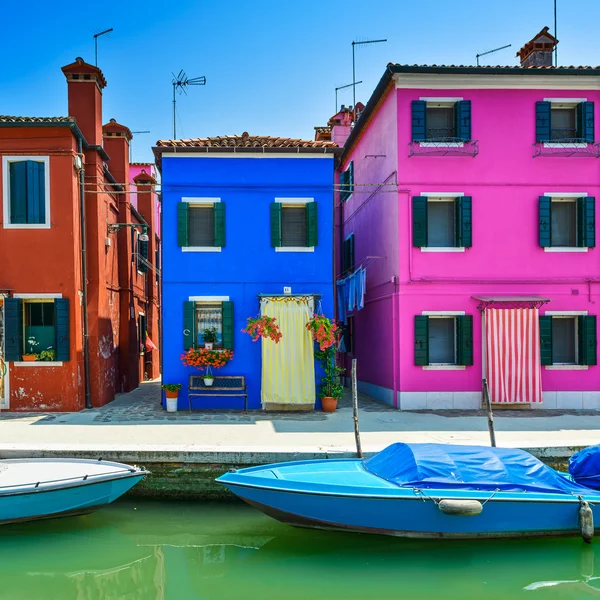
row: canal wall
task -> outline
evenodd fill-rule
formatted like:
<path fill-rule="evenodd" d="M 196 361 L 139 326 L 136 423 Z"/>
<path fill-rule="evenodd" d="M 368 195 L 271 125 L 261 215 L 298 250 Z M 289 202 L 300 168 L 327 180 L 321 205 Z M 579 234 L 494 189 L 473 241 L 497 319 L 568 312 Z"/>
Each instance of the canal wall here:
<path fill-rule="evenodd" d="M 235 500 L 235 496 L 222 486 L 214 482 L 216 478 L 231 470 L 280 462 L 321 459 L 346 458 L 355 458 L 357 454 L 349 452 L 307 452 L 275 451 L 271 452 L 235 451 L 195 451 L 191 452 L 171 451 L 113 450 L 105 452 L 62 450 L 20 450 L 2 450 L 0 458 L 82 458 L 111 460 L 143 467 L 150 472 L 147 477 L 127 493 L 129 497 L 185 499 L 208 499 Z M 564 447 L 523 448 L 554 469 L 566 472 L 569 457 L 584 447 L 562 446 Z M 367 458 L 373 453 L 366 453 Z"/>

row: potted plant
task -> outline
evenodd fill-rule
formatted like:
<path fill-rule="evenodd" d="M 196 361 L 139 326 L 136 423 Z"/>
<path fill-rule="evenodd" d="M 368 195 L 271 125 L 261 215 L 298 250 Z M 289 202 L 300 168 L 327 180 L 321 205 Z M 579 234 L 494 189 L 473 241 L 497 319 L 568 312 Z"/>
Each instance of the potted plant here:
<path fill-rule="evenodd" d="M 207 367 L 207 373 L 201 376 L 204 382 L 204 386 L 210 387 L 212 386 L 214 382 L 214 378 L 212 373 L 210 371 L 209 367 Z"/>
<path fill-rule="evenodd" d="M 333 412 L 336 410 L 338 401 L 343 395 L 343 387 L 340 381 L 340 376 L 344 373 L 344 369 L 335 365 L 335 347 L 330 345 L 327 349 L 316 351 L 315 356 L 321 363 L 324 372 L 320 381 L 319 394 L 321 398 L 322 408 L 323 412 Z"/>
<path fill-rule="evenodd" d="M 35 347 L 39 345 L 39 343 L 34 336 L 30 336 L 27 340 L 26 346 L 27 352 L 22 355 L 22 360 L 26 362 L 32 362 L 38 360 L 38 356 L 35 352 Z"/>
<path fill-rule="evenodd" d="M 247 318 L 247 326 L 243 329 L 241 331 L 248 334 L 252 337 L 252 341 L 255 342 L 261 338 L 273 340 L 277 344 L 282 337 L 279 327 L 276 322 L 276 318 L 263 315 L 256 317 L 251 317 Z"/>
<path fill-rule="evenodd" d="M 206 328 L 202 334 L 202 338 L 206 349 L 212 350 L 214 344 L 217 340 L 217 330 L 214 326 L 210 328 Z"/>
<path fill-rule="evenodd" d="M 182 386 L 181 384 L 163 384 L 161 388 L 165 391 L 166 401 L 166 408 L 167 412 L 177 412 L 178 397 L 178 393 Z"/>
<path fill-rule="evenodd" d="M 53 348 L 51 347 L 46 348 L 48 349 L 43 350 L 37 355 L 37 359 L 40 361 L 45 361 L 50 362 L 55 360 L 55 352 Z"/>
<path fill-rule="evenodd" d="M 224 367 L 233 357 L 233 350 L 227 349 L 192 348 L 180 357 L 184 365 L 192 367 L 202 368 L 206 368 L 206 373 L 201 375 L 205 386 L 209 387 L 213 385 L 214 379 L 211 369 Z"/>

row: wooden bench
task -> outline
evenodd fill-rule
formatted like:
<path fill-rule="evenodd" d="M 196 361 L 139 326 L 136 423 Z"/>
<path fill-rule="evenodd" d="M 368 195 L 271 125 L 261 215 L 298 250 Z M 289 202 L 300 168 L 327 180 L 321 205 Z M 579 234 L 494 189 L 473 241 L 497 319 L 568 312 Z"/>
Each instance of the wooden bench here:
<path fill-rule="evenodd" d="M 214 376 L 213 386 L 206 386 L 201 375 L 191 375 L 189 379 L 188 399 L 190 413 L 192 409 L 192 397 L 236 397 L 243 398 L 244 402 L 244 411 L 247 411 L 247 391 L 244 376 Z"/>

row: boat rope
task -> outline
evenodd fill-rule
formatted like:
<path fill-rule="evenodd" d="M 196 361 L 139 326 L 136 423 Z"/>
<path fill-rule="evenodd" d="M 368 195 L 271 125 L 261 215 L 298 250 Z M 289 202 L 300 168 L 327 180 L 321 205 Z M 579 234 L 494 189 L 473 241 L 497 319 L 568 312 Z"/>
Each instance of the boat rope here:
<path fill-rule="evenodd" d="M 492 494 L 482 503 L 482 506 L 486 506 L 484 505 L 490 500 L 500 491 L 501 491 L 500 488 L 496 488 Z"/>
<path fill-rule="evenodd" d="M 439 506 L 440 499 L 435 498 L 430 496 L 420 488 L 413 488 L 413 492 L 417 495 L 420 495 L 423 502 L 427 499 L 430 500 Z M 501 488 L 496 488 L 492 493 L 486 500 L 482 502 L 482 507 L 493 498 L 497 493 L 501 491 Z"/>

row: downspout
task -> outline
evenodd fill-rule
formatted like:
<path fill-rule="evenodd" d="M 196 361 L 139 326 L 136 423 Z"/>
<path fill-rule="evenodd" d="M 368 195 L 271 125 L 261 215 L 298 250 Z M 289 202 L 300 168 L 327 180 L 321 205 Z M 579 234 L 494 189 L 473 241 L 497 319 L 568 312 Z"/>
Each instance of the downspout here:
<path fill-rule="evenodd" d="M 85 217 L 85 196 L 84 167 L 82 163 L 79 172 L 80 219 L 82 272 L 83 334 L 84 378 L 85 392 L 85 405 L 86 409 L 92 409 L 90 385 L 89 337 L 88 310 L 87 275 L 87 262 L 86 241 L 85 226 L 86 222 Z M 82 139 L 78 136 L 78 155 L 83 158 L 83 146 Z"/>

